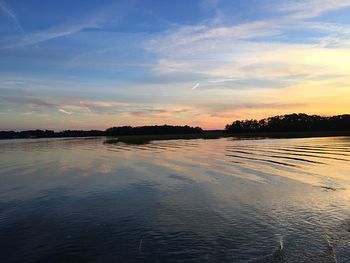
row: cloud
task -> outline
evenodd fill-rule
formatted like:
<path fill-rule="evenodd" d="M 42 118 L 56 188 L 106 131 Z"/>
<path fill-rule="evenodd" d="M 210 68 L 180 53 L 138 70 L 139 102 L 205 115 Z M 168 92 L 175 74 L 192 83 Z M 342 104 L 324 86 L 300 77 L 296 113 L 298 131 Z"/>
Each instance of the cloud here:
<path fill-rule="evenodd" d="M 72 115 L 72 112 L 67 111 L 61 108 L 58 110 L 58 111 L 64 114 L 68 115 Z"/>
<path fill-rule="evenodd" d="M 197 76 L 201 76 L 201 87 L 205 88 L 249 89 L 266 88 L 283 88 L 300 83 L 313 81 L 320 82 L 330 78 L 339 80 L 350 73 L 350 68 L 345 60 L 349 59 L 350 49 L 350 29 L 348 25 L 331 23 L 323 23 L 307 20 L 309 18 L 350 6 L 350 0 L 342 1 L 330 1 L 326 0 L 312 1 L 289 1 L 282 4 L 278 4 L 271 8 L 279 12 L 276 16 L 265 19 L 230 26 L 209 22 L 198 24 L 181 26 L 158 35 L 145 43 L 145 49 L 156 56 L 157 60 L 153 68 L 153 73 L 161 78 L 184 74 Z M 300 37 L 296 39 L 289 35 L 295 31 L 299 31 L 305 33 Z"/>
<path fill-rule="evenodd" d="M 10 44 L 4 47 L 7 48 L 12 48 L 28 46 L 38 44 L 50 40 L 71 35 L 73 35 L 86 29 L 95 29 L 99 28 L 108 23 L 117 19 L 121 14 L 116 15 L 115 11 L 116 9 L 114 5 L 107 8 L 103 8 L 100 10 L 96 11 L 88 17 L 82 18 L 78 20 L 72 20 L 50 28 L 38 32 L 34 32 L 28 33 L 17 39 Z M 7 10 L 7 13 L 14 19 L 17 17 L 8 9 L 3 9 L 7 6 L 1 4 L 3 0 L 0 0 L 0 5 L 1 9 Z"/>
<path fill-rule="evenodd" d="M 141 110 L 128 111 L 124 113 L 126 116 L 141 117 L 147 117 L 164 116 L 165 113 L 165 116 L 170 116 L 169 112 L 164 109 L 139 109 Z"/>
<path fill-rule="evenodd" d="M 220 0 L 201 0 L 200 3 L 200 7 L 205 11 L 209 11 L 217 8 L 217 7 L 220 2 Z"/>
<path fill-rule="evenodd" d="M 4 94 L 0 95 L 0 101 L 7 104 L 11 104 L 23 106 L 32 106 L 39 107 L 52 108 L 57 107 L 57 104 L 56 104 L 50 100 L 40 98 L 26 95 L 9 95 Z"/>
<path fill-rule="evenodd" d="M 150 51 L 156 52 L 164 55 L 169 54 L 169 50 L 181 51 L 182 54 L 190 54 L 194 49 L 194 45 L 197 50 L 214 50 L 218 40 L 219 41 L 235 41 L 249 39 L 251 38 L 264 37 L 280 34 L 279 25 L 272 20 L 266 20 L 264 21 L 259 21 L 231 26 L 213 26 L 209 24 L 202 24 L 191 26 L 183 26 L 174 31 L 170 31 L 165 34 L 151 40 L 152 41 L 147 42 L 145 48 Z M 201 46 L 197 44 L 201 42 Z"/>
<path fill-rule="evenodd" d="M 181 27 L 177 30 L 159 36 L 146 43 L 146 50 L 157 55 L 158 60 L 153 69 L 154 73 L 160 75 L 185 73 L 198 74 L 202 74 L 208 77 L 215 75 L 214 72 L 228 64 L 235 63 L 239 63 L 240 59 L 252 56 L 259 49 L 261 44 L 250 41 L 250 39 L 260 37 L 266 37 L 281 34 L 281 26 L 270 20 L 265 21 L 259 21 L 233 26 L 215 26 L 209 25 L 185 26 Z M 252 55 L 248 55 L 247 44 L 248 42 L 248 48 L 252 51 Z M 227 78 L 232 78 L 233 76 L 226 75 Z"/>
<path fill-rule="evenodd" d="M 27 34 L 21 38 L 15 43 L 11 44 L 5 48 L 12 48 L 33 45 L 53 39 L 70 35 L 77 33 L 85 29 L 90 28 L 97 28 L 99 24 L 95 23 L 81 23 L 83 24 L 78 24 L 58 27 L 52 28 L 48 30 L 44 31 Z"/>
<path fill-rule="evenodd" d="M 197 89 L 200 85 L 200 83 L 196 83 L 192 88 L 192 90 L 193 90 Z"/>
<path fill-rule="evenodd" d="M 96 114 L 120 111 L 130 104 L 125 102 L 111 101 L 99 101 L 83 100 L 75 98 L 51 98 L 28 95 L 28 94 L 19 95 L 13 94 L 0 94 L 0 100 L 3 105 L 7 105 L 7 108 L 11 107 L 25 110 L 27 112 L 37 112 L 58 111 L 65 114 L 72 114 L 72 109 L 74 112 L 87 113 L 96 113 Z"/>
<path fill-rule="evenodd" d="M 129 109 L 124 112 L 123 113 L 124 116 L 129 117 L 134 117 L 147 119 L 168 118 L 173 118 L 178 117 L 182 114 L 188 113 L 192 111 L 194 109 L 186 108 L 171 107 L 161 108 L 157 108 L 152 106 L 150 107 L 144 107 L 144 106 L 140 108 L 130 109 Z"/>
<path fill-rule="evenodd" d="M 303 107 L 307 105 L 305 103 L 297 102 L 268 102 L 270 103 L 264 102 L 251 102 L 229 103 L 225 102 L 220 104 L 216 103 L 209 104 L 207 103 L 202 105 L 202 107 L 208 109 L 213 112 L 217 112 L 213 114 L 215 114 L 229 111 L 240 110 L 247 109 L 245 110 L 253 109 L 260 110 L 265 109 L 281 109 L 292 108 Z"/>
<path fill-rule="evenodd" d="M 350 0 L 306 0 L 308 1 L 302 0 L 298 0 L 296 1 L 294 0 L 280 5 L 279 10 L 283 12 L 291 13 L 291 18 L 302 19 L 315 17 L 319 16 L 324 13 L 338 10 L 344 8 L 350 7 Z"/>
<path fill-rule="evenodd" d="M 130 104 L 126 102 L 112 101 L 79 101 L 80 104 L 85 106 L 92 107 L 109 107 L 122 106 L 126 106 Z"/>
<path fill-rule="evenodd" d="M 23 28 L 22 27 L 17 18 L 16 14 L 9 8 L 4 0 L 0 0 L 0 10 L 7 16 L 12 20 L 15 25 L 16 29 L 20 31 L 20 32 L 24 32 Z"/>

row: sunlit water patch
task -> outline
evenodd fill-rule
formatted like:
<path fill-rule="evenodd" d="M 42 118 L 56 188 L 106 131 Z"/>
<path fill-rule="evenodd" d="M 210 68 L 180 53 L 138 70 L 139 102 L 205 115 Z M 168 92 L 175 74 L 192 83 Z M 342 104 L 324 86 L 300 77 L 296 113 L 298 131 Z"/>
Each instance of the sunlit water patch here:
<path fill-rule="evenodd" d="M 0 142 L 0 262 L 350 262 L 350 138 L 346 137 L 329 138 L 240 140 L 233 138 L 213 140 L 180 140 L 156 141 L 139 145 L 131 145 L 120 143 L 109 143 L 104 138 L 70 139 L 6 140 Z"/>

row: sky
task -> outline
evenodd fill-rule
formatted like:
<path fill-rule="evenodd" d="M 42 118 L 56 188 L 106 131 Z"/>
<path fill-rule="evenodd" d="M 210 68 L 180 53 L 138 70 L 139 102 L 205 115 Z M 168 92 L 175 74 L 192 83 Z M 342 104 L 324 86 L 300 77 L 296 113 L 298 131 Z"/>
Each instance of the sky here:
<path fill-rule="evenodd" d="M 276 115 L 301 112 L 310 114 L 331 115 L 350 113 L 350 0 L 122 0 L 0 0 L 0 130 L 21 130 L 37 128 L 58 130 L 71 129 L 105 129 L 112 126 L 133 125 L 131 126 L 163 124 L 199 126 L 206 129 L 222 129 L 227 124 L 237 119 L 263 118 Z"/>

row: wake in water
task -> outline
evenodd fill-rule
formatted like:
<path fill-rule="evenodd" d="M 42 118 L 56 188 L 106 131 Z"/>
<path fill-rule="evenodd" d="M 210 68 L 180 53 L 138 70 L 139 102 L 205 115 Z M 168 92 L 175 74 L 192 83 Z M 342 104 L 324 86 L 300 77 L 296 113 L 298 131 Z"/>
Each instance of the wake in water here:
<path fill-rule="evenodd" d="M 272 253 L 274 254 L 269 255 L 254 261 L 251 262 L 254 263 L 267 263 L 272 262 L 270 263 L 286 262 L 284 252 L 284 245 L 282 236 L 279 240 L 277 249 Z"/>
<path fill-rule="evenodd" d="M 342 254 L 350 248 L 350 219 L 342 224 L 330 230 L 325 233 L 324 239 L 324 248 L 321 252 L 312 250 L 307 247 L 301 250 L 297 251 L 291 251 L 287 248 L 285 246 L 283 238 L 280 238 L 276 250 L 272 254 L 250 262 L 255 263 L 280 263 L 287 262 L 310 263 L 331 263 L 348 262 L 346 258 L 342 259 Z"/>

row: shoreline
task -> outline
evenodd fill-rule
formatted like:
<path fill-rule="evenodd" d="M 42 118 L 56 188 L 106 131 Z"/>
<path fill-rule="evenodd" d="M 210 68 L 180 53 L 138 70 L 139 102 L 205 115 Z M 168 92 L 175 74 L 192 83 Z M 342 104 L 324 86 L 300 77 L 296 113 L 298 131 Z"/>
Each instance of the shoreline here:
<path fill-rule="evenodd" d="M 235 134 L 223 133 L 214 133 L 206 132 L 202 134 L 180 134 L 158 135 L 127 135 L 115 137 L 107 137 L 106 143 L 116 143 L 120 142 L 134 144 L 147 143 L 151 141 L 164 140 L 172 140 L 209 139 L 232 138 L 239 138 L 243 139 L 248 138 L 257 138 L 261 139 L 266 138 L 273 138 L 277 139 L 290 138 L 302 138 L 325 137 L 350 136 L 350 131 L 325 131 L 319 132 L 281 132 L 247 133 L 239 133 Z"/>
<path fill-rule="evenodd" d="M 80 138 L 87 138 L 106 137 L 106 143 L 115 143 L 119 142 L 130 143 L 146 143 L 151 141 L 164 140 L 175 140 L 208 139 L 233 138 L 238 138 L 242 139 L 249 138 L 258 138 L 256 139 L 271 138 L 279 139 L 288 138 L 301 138 L 324 137 L 329 137 L 350 136 L 350 131 L 319 131 L 297 132 L 265 132 L 257 133 L 233 133 L 215 132 L 205 131 L 204 133 L 192 134 L 171 134 L 151 135 L 153 134 L 145 135 L 132 135 L 110 136 L 103 135 L 89 136 L 63 136 L 51 137 L 11 138 L 1 138 L 0 141 L 8 140 L 29 139 L 60 139 L 67 138 L 65 139 Z"/>

